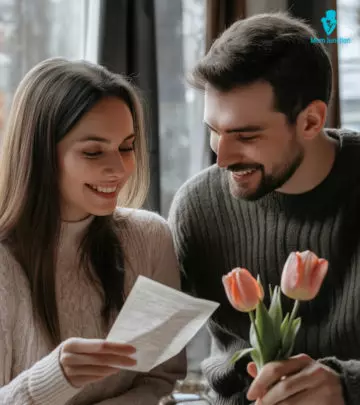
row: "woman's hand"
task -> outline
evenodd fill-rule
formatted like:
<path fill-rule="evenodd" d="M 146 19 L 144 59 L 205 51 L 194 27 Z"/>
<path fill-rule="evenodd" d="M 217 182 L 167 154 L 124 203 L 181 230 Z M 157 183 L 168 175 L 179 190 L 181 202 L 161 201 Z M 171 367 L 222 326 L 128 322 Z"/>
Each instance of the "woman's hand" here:
<path fill-rule="evenodd" d="M 60 363 L 65 376 L 72 386 L 79 388 L 85 385 L 102 379 L 108 376 L 119 372 L 118 366 L 132 366 L 136 364 L 135 360 L 129 356 L 137 351 L 133 346 L 129 345 L 111 342 L 99 339 L 70 338 L 63 343 L 60 354 Z"/>

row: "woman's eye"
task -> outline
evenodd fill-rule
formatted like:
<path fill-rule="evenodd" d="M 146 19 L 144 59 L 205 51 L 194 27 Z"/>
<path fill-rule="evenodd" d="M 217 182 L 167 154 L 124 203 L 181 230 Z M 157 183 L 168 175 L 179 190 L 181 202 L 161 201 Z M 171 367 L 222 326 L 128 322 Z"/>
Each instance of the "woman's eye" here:
<path fill-rule="evenodd" d="M 93 152 L 86 152 L 84 151 L 83 153 L 86 157 L 93 158 L 101 155 L 102 152 L 101 151 Z"/>
<path fill-rule="evenodd" d="M 133 145 L 129 147 L 119 148 L 120 153 L 121 152 L 129 152 L 134 151 L 134 145 Z"/>

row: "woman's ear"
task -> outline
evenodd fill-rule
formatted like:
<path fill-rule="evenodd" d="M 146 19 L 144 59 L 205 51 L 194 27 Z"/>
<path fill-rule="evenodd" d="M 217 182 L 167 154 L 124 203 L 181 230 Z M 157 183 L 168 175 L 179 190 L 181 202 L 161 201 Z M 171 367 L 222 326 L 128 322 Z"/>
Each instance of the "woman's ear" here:
<path fill-rule="evenodd" d="M 297 119 L 297 127 L 305 140 L 310 140 L 316 137 L 322 130 L 325 124 L 327 115 L 327 106 L 324 102 L 319 100 L 315 100 L 308 105 L 303 111 L 301 111 Z"/>

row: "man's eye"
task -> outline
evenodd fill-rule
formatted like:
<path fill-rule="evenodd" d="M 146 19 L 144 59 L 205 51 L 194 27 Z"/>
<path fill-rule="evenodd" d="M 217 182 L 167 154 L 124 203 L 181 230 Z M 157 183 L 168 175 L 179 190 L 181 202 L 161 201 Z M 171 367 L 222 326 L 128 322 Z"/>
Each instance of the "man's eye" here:
<path fill-rule="evenodd" d="M 87 157 L 91 158 L 95 157 L 100 156 L 102 152 L 101 151 L 93 152 L 85 152 L 84 150 L 83 154 Z"/>
<path fill-rule="evenodd" d="M 255 140 L 259 137 L 257 136 L 255 136 L 245 137 L 242 136 L 238 138 L 241 141 L 246 142 Z"/>

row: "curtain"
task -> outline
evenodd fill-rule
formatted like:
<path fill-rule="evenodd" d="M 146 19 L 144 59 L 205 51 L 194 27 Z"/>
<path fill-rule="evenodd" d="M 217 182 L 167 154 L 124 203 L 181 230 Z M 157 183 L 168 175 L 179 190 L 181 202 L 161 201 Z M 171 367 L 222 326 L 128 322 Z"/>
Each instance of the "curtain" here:
<path fill-rule="evenodd" d="M 321 19 L 327 10 L 331 9 L 337 11 L 337 0 L 317 0 L 316 3 L 312 0 L 288 0 L 288 9 L 293 15 L 304 19 L 316 30 L 320 38 L 325 37 L 325 34 L 322 26 Z M 341 126 L 340 111 L 339 86 L 338 52 L 338 46 L 335 42 L 331 44 L 325 44 L 330 57 L 333 68 L 333 87 L 332 96 L 328 111 L 326 126 L 332 128 L 338 128 Z M 331 36 L 335 39 L 337 36 L 337 28 Z"/>
<path fill-rule="evenodd" d="M 235 21 L 245 18 L 246 14 L 246 0 L 207 0 L 206 21 L 206 52 L 207 52 L 216 38 Z M 216 162 L 216 154 L 210 150 L 210 161 L 212 164 Z"/>

